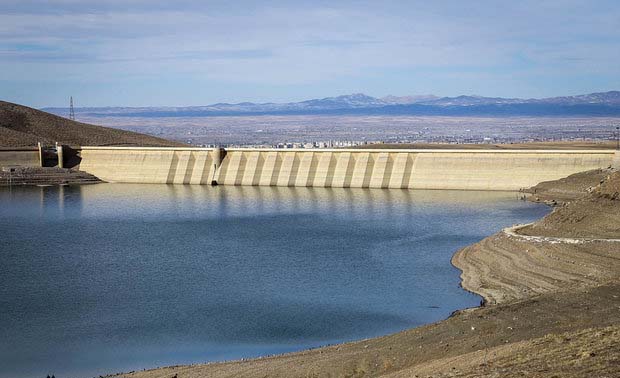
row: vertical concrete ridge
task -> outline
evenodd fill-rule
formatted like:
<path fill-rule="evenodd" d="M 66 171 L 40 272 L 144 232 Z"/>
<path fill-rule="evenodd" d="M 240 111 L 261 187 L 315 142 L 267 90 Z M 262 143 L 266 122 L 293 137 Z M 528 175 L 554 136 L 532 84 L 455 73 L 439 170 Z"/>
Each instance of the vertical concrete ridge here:
<path fill-rule="evenodd" d="M 189 179 L 189 184 L 194 184 L 194 185 L 203 183 L 203 179 L 204 173 L 207 167 L 207 160 L 210 154 L 206 153 L 201 154 L 197 152 L 192 152 L 193 167 Z"/>
<path fill-rule="evenodd" d="M 175 171 L 173 182 L 175 184 L 189 184 L 189 178 L 191 175 L 191 171 L 193 168 L 193 160 L 191 151 L 180 151 L 175 153 L 177 161 L 177 165 Z"/>
<path fill-rule="evenodd" d="M 414 154 L 409 154 L 409 157 L 411 161 L 411 170 L 408 182 L 407 188 L 414 189 L 417 181 L 416 174 L 417 170 L 416 169 L 416 165 L 419 154 L 413 153 Z"/>
<path fill-rule="evenodd" d="M 278 175 L 276 183 L 277 186 L 288 186 L 290 179 L 293 174 L 294 165 L 296 152 L 290 152 L 281 154 L 281 166 Z"/>
<path fill-rule="evenodd" d="M 388 188 L 395 188 L 399 189 L 408 187 L 408 180 L 405 176 L 410 175 L 410 166 L 408 170 L 408 163 L 410 159 L 409 154 L 405 153 L 398 153 L 393 155 L 393 162 L 392 171 L 389 177 Z"/>
<path fill-rule="evenodd" d="M 247 155 L 246 165 L 241 182 L 241 185 L 248 186 L 257 185 L 260 174 L 259 168 L 260 152 L 250 151 Z"/>
<path fill-rule="evenodd" d="M 277 185 L 282 163 L 282 159 L 281 154 L 272 151 L 267 153 L 261 175 L 261 179 L 259 181 L 259 185 L 264 186 L 275 186 Z"/>
<path fill-rule="evenodd" d="M 239 162 L 239 164 L 236 171 L 232 174 L 230 174 L 234 176 L 234 184 L 232 185 L 241 185 L 245 170 L 247 162 L 247 153 L 245 152 L 241 152 L 243 153 L 239 153 L 240 157 Z"/>
<path fill-rule="evenodd" d="M 254 176 L 252 183 L 253 186 L 258 186 L 262 173 L 263 168 L 265 163 L 265 155 L 262 153 L 258 152 L 257 155 L 258 155 L 256 167 L 255 171 L 253 176 Z"/>
<path fill-rule="evenodd" d="M 376 155 L 375 163 L 372 171 L 371 178 L 369 186 L 371 188 L 383 188 L 387 187 L 386 177 L 386 173 L 388 168 L 390 156 L 390 152 L 381 152 Z"/>
<path fill-rule="evenodd" d="M 374 167 L 374 161 L 371 156 L 370 152 L 360 152 L 353 155 L 356 155 L 352 175 L 350 186 L 356 188 L 368 188 L 370 183 L 371 173 Z"/>
<path fill-rule="evenodd" d="M 282 159 L 283 155 L 281 153 L 275 155 L 273 170 L 273 172 L 270 183 L 270 186 L 277 186 L 277 181 L 279 177 L 282 166 Z"/>
<path fill-rule="evenodd" d="M 350 183 L 350 178 L 347 176 L 349 172 L 349 166 L 352 160 L 350 152 L 343 152 L 336 155 L 336 164 L 335 164 L 331 187 L 344 188 L 347 181 Z"/>
<path fill-rule="evenodd" d="M 201 177 L 200 184 L 204 184 L 208 185 L 211 184 L 215 177 L 216 171 L 216 165 L 214 159 L 213 152 L 209 152 L 206 157 L 205 162 L 204 169 Z"/>
<path fill-rule="evenodd" d="M 261 175 L 259 181 L 259 186 L 270 186 L 272 179 L 276 163 L 277 153 L 275 152 L 267 152 L 265 155 L 265 160 L 263 166 Z"/>
<path fill-rule="evenodd" d="M 612 160 L 611 166 L 616 169 L 620 169 L 620 150 L 616 150 L 614 154 L 614 156 Z"/>
<path fill-rule="evenodd" d="M 291 175 L 289 176 L 287 186 L 292 187 L 294 187 L 299 171 L 299 169 L 301 161 L 301 153 L 294 153 L 293 163 L 291 171 Z"/>
<path fill-rule="evenodd" d="M 172 151 L 174 152 L 170 153 L 171 157 L 169 165 L 168 172 L 166 180 L 166 183 L 174 183 L 174 179 L 176 175 L 177 167 L 179 159 L 177 152 Z"/>
<path fill-rule="evenodd" d="M 240 165 L 242 153 L 240 152 L 232 152 L 226 155 L 226 159 L 223 160 L 221 165 L 219 169 L 219 176 L 217 180 L 219 184 L 226 185 L 235 185 L 236 176 Z"/>
<path fill-rule="evenodd" d="M 333 179 L 335 169 L 335 165 L 334 152 L 328 151 L 318 153 L 319 159 L 318 164 L 316 169 L 316 173 L 315 177 L 311 186 L 316 187 L 331 187 Z"/>
<path fill-rule="evenodd" d="M 299 187 L 303 187 L 310 186 L 310 175 L 313 165 L 314 156 L 314 152 L 300 152 L 300 160 L 297 174 L 294 185 Z"/>
<path fill-rule="evenodd" d="M 349 160 L 347 164 L 345 176 L 345 179 L 343 183 L 343 187 L 347 188 L 351 188 L 351 183 L 353 179 L 353 172 L 355 167 L 356 159 L 356 154 L 351 153 L 350 156 Z"/>

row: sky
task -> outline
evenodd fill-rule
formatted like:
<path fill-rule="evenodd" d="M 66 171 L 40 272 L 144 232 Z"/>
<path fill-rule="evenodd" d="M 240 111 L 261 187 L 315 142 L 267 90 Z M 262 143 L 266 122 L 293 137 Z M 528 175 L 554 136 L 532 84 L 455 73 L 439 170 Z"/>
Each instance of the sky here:
<path fill-rule="evenodd" d="M 620 89 L 620 1 L 525 0 L 515 1 L 320 1 L 96 0 L 0 0 L 0 99 L 35 107 L 67 106 L 69 96 L 73 96 L 77 106 L 174 106 L 203 105 L 220 102 L 288 102 L 353 93 L 365 93 L 372 96 L 431 94 L 450 96 L 465 94 L 525 98 L 580 94 Z"/>

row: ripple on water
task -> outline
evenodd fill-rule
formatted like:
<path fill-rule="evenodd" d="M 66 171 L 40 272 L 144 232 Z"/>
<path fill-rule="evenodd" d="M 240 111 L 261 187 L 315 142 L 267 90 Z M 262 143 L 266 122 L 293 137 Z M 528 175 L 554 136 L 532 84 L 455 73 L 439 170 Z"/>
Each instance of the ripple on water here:
<path fill-rule="evenodd" d="M 27 187 L 0 190 L 0 231 L 2 235 L 0 277 L 0 377 L 41 377 L 50 372 L 62 377 L 79 377 L 165 365 L 247 357 L 295 350 L 380 335 L 439 320 L 459 308 L 478 305 L 480 298 L 459 288 L 459 272 L 449 264 L 451 256 L 457 250 L 509 225 L 533 221 L 547 212 L 547 207 L 516 201 L 514 193 L 346 189 L 99 184 L 79 187 Z"/>

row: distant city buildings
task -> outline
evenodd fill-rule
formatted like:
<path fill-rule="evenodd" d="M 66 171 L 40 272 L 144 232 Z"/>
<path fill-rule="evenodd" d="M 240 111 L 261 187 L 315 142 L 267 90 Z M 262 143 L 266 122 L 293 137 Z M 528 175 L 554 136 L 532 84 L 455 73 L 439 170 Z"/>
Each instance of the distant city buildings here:
<path fill-rule="evenodd" d="M 330 140 L 328 141 L 302 142 L 283 142 L 272 144 L 254 144 L 250 143 L 246 144 L 201 144 L 198 146 L 211 148 L 218 147 L 224 147 L 233 148 L 237 147 L 250 148 L 265 148 L 288 149 L 310 149 L 333 148 L 341 148 L 384 143 L 384 141 L 342 141 Z M 193 144 L 189 139 L 186 143 Z"/>
<path fill-rule="evenodd" d="M 171 117 L 154 118 L 142 117 L 95 117 L 90 119 L 80 116 L 81 121 L 124 129 L 184 142 L 192 146 L 202 146 L 323 149 L 321 148 L 349 148 L 379 143 L 394 144 L 437 143 L 460 144 L 504 144 L 524 142 L 575 141 L 615 141 L 616 126 L 620 123 L 620 117 L 445 117 L 401 116 L 317 116 Z"/>
<path fill-rule="evenodd" d="M 302 142 L 280 142 L 272 144 L 264 143 L 259 144 L 251 143 L 229 144 L 195 144 L 190 140 L 187 141 L 188 144 L 203 147 L 213 148 L 217 147 L 238 148 L 264 148 L 287 149 L 319 149 L 342 148 L 381 144 L 490 144 L 505 144 L 518 143 L 541 142 L 564 142 L 587 141 L 598 141 L 615 140 L 615 135 L 608 138 L 565 137 L 551 136 L 546 137 L 514 138 L 478 136 L 470 136 L 466 137 L 460 136 L 438 136 L 421 139 L 409 139 L 405 138 L 382 140 L 358 140 L 354 141 L 348 140 L 333 140 Z"/>

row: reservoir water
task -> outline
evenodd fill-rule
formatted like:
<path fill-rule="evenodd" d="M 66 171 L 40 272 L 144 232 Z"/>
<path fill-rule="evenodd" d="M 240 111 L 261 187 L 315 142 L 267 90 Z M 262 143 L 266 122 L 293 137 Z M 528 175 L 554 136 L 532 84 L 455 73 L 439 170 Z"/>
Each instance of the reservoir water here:
<path fill-rule="evenodd" d="M 515 193 L 483 192 L 344 189 L 100 184 L 75 187 L 26 187 L 0 190 L 0 377 L 43 377 L 52 373 L 59 378 L 84 377 L 161 366 L 260 356 L 387 334 L 445 318 L 454 310 L 478 305 L 481 298 L 459 288 L 459 271 L 450 265 L 450 257 L 458 249 L 481 239 L 509 225 L 533 221 L 549 212 L 546 207 L 516 200 Z"/>

